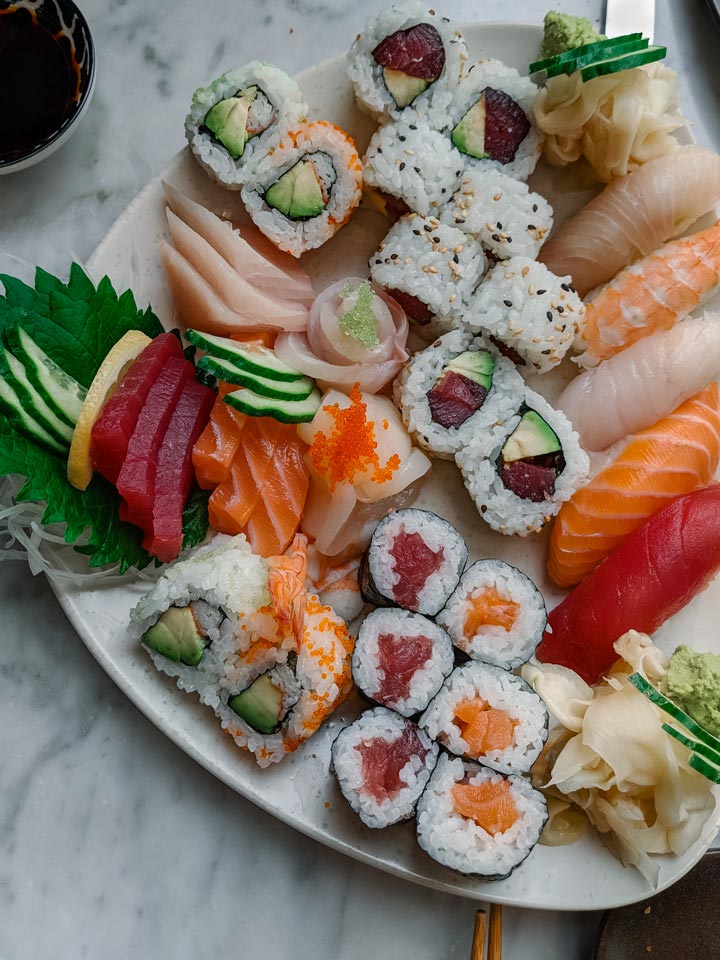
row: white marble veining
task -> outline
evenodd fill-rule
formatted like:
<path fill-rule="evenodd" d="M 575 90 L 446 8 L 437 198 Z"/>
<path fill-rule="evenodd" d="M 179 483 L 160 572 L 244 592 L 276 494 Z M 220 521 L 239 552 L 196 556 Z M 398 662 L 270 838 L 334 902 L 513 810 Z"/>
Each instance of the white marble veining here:
<path fill-rule="evenodd" d="M 43 580 L 31 578 L 23 562 L 0 566 L 0 729 L 0 960 L 152 957 L 179 960 L 233 955 L 302 960 L 357 960 L 388 955 L 400 960 L 464 960 L 469 954 L 474 905 L 372 871 L 295 833 L 229 790 L 168 741 L 113 685 L 83 647 Z M 63 273 L 71 256 L 84 261 L 127 202 L 183 143 L 182 120 L 192 88 L 223 69 L 260 55 L 294 71 L 343 50 L 380 0 L 357 5 L 349 0 L 201 0 L 80 0 L 94 34 L 98 58 L 98 83 L 94 101 L 78 133 L 49 162 L 0 180 L 0 270 L 27 276 L 30 263 Z M 719 35 L 701 0 L 659 0 L 655 34 L 670 47 L 669 62 L 683 72 L 683 110 L 695 120 L 699 141 L 720 147 L 720 89 L 714 57 Z M 505 910 L 505 956 L 510 960 L 588 957 L 597 917 Z M 536 0 L 456 0 L 448 9 L 456 19 L 538 21 L 547 7 Z M 554 7 L 599 18 L 603 0 L 555 0 Z"/>

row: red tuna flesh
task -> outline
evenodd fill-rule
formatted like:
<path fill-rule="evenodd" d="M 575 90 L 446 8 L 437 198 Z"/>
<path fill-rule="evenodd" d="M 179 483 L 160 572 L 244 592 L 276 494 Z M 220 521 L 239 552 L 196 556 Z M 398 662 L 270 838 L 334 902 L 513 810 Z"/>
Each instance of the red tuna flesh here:
<path fill-rule="evenodd" d="M 483 92 L 485 104 L 485 120 L 484 143 L 485 150 L 489 157 L 504 164 L 510 163 L 515 157 L 518 147 L 530 130 L 530 123 L 521 107 L 506 93 L 487 87 Z"/>
<path fill-rule="evenodd" d="M 538 503 L 550 498 L 554 493 L 558 470 L 553 462 L 555 455 L 544 455 L 537 457 L 518 460 L 503 464 L 500 471 L 501 480 L 505 486 L 519 497 Z"/>
<path fill-rule="evenodd" d="M 141 411 L 128 446 L 127 455 L 119 474 L 116 486 L 124 500 L 120 508 L 121 519 L 133 523 L 148 532 L 152 527 L 154 489 L 159 450 L 170 420 L 177 405 L 185 384 L 194 379 L 194 369 L 191 363 L 180 357 L 170 357 L 151 387 Z"/>
<path fill-rule="evenodd" d="M 410 684 L 415 673 L 425 665 L 432 655 L 433 645 L 430 638 L 423 636 L 399 636 L 391 634 L 381 634 L 378 638 L 378 666 L 382 674 L 378 690 L 372 696 L 380 702 L 395 702 L 408 698 Z"/>
<path fill-rule="evenodd" d="M 511 347 L 495 337 L 491 336 L 488 338 L 497 348 L 501 354 L 509 359 L 518 366 L 525 366 L 525 360 Z M 490 257 L 490 252 L 486 250 L 486 256 Z"/>
<path fill-rule="evenodd" d="M 388 295 L 394 298 L 401 306 L 409 318 L 421 325 L 429 324 L 434 318 L 434 315 L 426 303 L 412 295 L 399 290 L 394 289 L 387 291 Z"/>
<path fill-rule="evenodd" d="M 374 58 L 382 67 L 402 72 L 409 76 L 434 82 L 441 74 L 445 63 L 445 52 L 441 36 L 433 25 L 421 23 L 404 30 L 400 30 L 384 38 L 371 53 Z"/>
<path fill-rule="evenodd" d="M 158 336 L 146 347 L 132 364 L 115 393 L 107 400 L 98 419 L 93 427 L 91 435 L 91 456 L 94 468 L 111 483 L 116 484 L 123 463 L 127 455 L 128 445 L 143 405 L 152 385 L 165 364 L 172 357 L 182 358 L 182 347 L 177 337 L 169 332 Z"/>
<path fill-rule="evenodd" d="M 192 453 L 194 444 L 207 423 L 215 398 L 213 390 L 192 380 L 185 384 L 176 407 L 173 412 L 159 450 L 155 479 L 152 524 L 152 535 L 147 535 L 142 545 L 162 562 L 169 563 L 177 557 L 182 547 L 183 534 L 182 525 L 182 512 L 193 478 Z"/>
<path fill-rule="evenodd" d="M 428 751 L 421 742 L 418 728 L 414 723 L 407 721 L 403 733 L 395 741 L 389 742 L 380 736 L 354 746 L 361 755 L 364 784 L 360 791 L 372 796 L 379 802 L 396 797 L 405 784 L 400 778 L 400 772 L 413 756 L 418 756 L 423 764 Z"/>
<path fill-rule="evenodd" d="M 395 537 L 389 551 L 395 562 L 393 566 L 394 572 L 400 576 L 399 582 L 393 587 L 393 596 L 398 605 L 411 609 L 417 608 L 419 594 L 430 577 L 438 571 L 444 559 L 444 550 L 441 546 L 437 551 L 432 550 L 418 533 L 407 533 L 402 528 Z"/>
<path fill-rule="evenodd" d="M 475 381 L 451 370 L 446 372 L 429 392 L 427 396 L 432 419 L 444 428 L 461 426 L 469 417 L 481 407 L 487 395 L 487 389 Z"/>
<path fill-rule="evenodd" d="M 549 627 L 537 652 L 540 661 L 566 665 L 592 684 L 618 659 L 612 644 L 629 629 L 651 634 L 706 586 L 720 568 L 720 485 L 714 484 L 675 500 L 627 536 L 549 615 Z"/>

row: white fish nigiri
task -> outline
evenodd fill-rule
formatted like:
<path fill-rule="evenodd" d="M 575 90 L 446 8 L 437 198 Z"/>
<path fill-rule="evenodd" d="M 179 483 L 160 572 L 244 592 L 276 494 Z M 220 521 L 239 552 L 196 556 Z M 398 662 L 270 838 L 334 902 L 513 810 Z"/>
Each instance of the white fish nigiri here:
<path fill-rule="evenodd" d="M 554 231 L 537 256 L 556 275 L 571 274 L 576 290 L 582 296 L 598 285 L 609 280 L 621 269 L 642 256 L 648 255 L 669 239 L 676 237 L 720 202 L 720 156 L 698 145 L 690 145 L 648 162 L 610 184 L 584 208 Z"/>
<path fill-rule="evenodd" d="M 565 412 L 580 436 L 581 444 L 590 451 L 603 450 L 628 434 L 633 434 L 654 424 L 704 388 L 720 374 L 720 315 L 707 313 L 702 317 L 689 319 L 666 331 L 657 333 L 640 341 L 575 378 L 558 398 L 556 405 Z"/>

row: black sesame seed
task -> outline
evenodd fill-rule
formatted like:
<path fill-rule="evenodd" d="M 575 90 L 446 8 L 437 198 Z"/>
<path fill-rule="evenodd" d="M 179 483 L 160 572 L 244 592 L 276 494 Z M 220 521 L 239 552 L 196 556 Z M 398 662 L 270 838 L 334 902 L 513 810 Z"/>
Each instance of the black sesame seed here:
<path fill-rule="evenodd" d="M 401 162 L 399 165 L 399 170 L 402 171 L 404 170 L 406 165 L 405 162 Z"/>
<path fill-rule="evenodd" d="M 427 232 L 432 232 L 432 227 L 428 224 L 424 224 L 423 229 Z"/>
<path fill-rule="evenodd" d="M 533 224 L 528 224 L 527 227 L 528 230 L 535 230 L 536 228 L 537 227 Z"/>
<path fill-rule="evenodd" d="M 557 309 L 558 313 L 562 313 L 564 312 L 564 308 L 562 305 L 558 305 Z"/>
<path fill-rule="evenodd" d="M 376 259 L 375 262 L 376 265 L 380 265 L 382 262 L 382 260 L 380 259 Z"/>
<path fill-rule="evenodd" d="M 498 221 L 496 224 L 496 226 L 498 230 L 502 230 L 503 228 L 502 223 Z"/>
<path fill-rule="evenodd" d="M 458 170 L 455 175 L 457 176 L 455 177 L 460 177 L 462 172 L 462 170 Z"/>
<path fill-rule="evenodd" d="M 565 291 L 569 292 L 571 289 L 570 285 L 566 284 L 567 283 L 563 283 L 561 284 L 561 288 Z"/>
<path fill-rule="evenodd" d="M 463 224 L 467 221 L 463 218 L 456 218 L 455 220 L 456 224 Z"/>
<path fill-rule="evenodd" d="M 400 140 L 398 141 L 404 142 L 406 141 L 406 137 L 403 135 L 399 135 L 398 139 Z"/>
<path fill-rule="evenodd" d="M 394 253 L 390 255 L 390 259 L 393 260 L 398 259 L 398 254 Z"/>
<path fill-rule="evenodd" d="M 538 210 L 538 206 L 537 204 L 533 204 L 533 208 L 532 206 L 533 212 L 537 212 Z"/>
<path fill-rule="evenodd" d="M 421 172 L 420 168 L 416 166 L 415 168 L 414 166 L 414 170 L 419 176 L 421 173 Z"/>
<path fill-rule="evenodd" d="M 409 124 L 409 129 L 413 130 L 417 130 L 417 126 L 413 124 Z"/>
<path fill-rule="evenodd" d="M 413 232 L 414 235 L 419 236 L 421 235 L 421 231 L 417 229 L 414 229 Z"/>
<path fill-rule="evenodd" d="M 504 300 L 503 302 L 505 306 L 506 306 L 509 308 L 513 307 L 511 306 L 513 305 L 511 300 Z"/>
<path fill-rule="evenodd" d="M 498 234 L 497 233 L 492 235 L 492 239 L 496 242 L 498 243 L 500 242 L 500 238 Z"/>
<path fill-rule="evenodd" d="M 512 243 L 512 237 L 508 236 L 507 237 L 506 239 L 508 244 Z"/>
<path fill-rule="evenodd" d="M 546 349 L 540 352 L 544 355 L 550 355 L 551 351 L 550 349 Z"/>
<path fill-rule="evenodd" d="M 551 321 L 553 320 L 553 315 L 552 311 L 547 311 L 546 315 L 548 320 Z"/>
<path fill-rule="evenodd" d="M 457 264 L 459 264 L 459 258 L 457 254 L 454 254 L 453 257 L 453 261 Z"/>
<path fill-rule="evenodd" d="M 547 292 L 546 289 L 538 289 L 537 291 L 537 295 L 543 295 Z"/>
<path fill-rule="evenodd" d="M 432 236 L 431 238 L 430 236 L 431 242 L 436 244 L 440 242 L 440 238 L 436 236 Z"/>
<path fill-rule="evenodd" d="M 377 153 L 380 154 L 382 154 L 382 147 L 378 147 L 377 149 Z"/>
<path fill-rule="evenodd" d="M 446 188 L 441 188 L 441 192 L 442 194 L 446 193 Z"/>

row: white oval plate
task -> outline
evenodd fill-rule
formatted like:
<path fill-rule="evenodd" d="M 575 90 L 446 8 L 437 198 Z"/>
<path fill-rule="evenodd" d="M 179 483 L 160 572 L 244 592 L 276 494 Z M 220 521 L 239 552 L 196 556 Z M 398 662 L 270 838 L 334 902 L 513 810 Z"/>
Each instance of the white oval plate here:
<path fill-rule="evenodd" d="M 376 832 L 363 827 L 344 802 L 329 772 L 329 748 L 341 722 L 357 713 L 358 703 L 351 703 L 311 741 L 277 767 L 262 771 L 224 735 L 210 713 L 155 671 L 141 649 L 128 642 L 125 630 L 129 611 L 148 585 L 129 576 L 114 584 L 81 588 L 53 583 L 58 598 L 86 645 L 116 683 L 159 728 L 207 769 L 245 797 L 306 834 L 371 865 L 444 892 L 520 906 L 551 909 L 601 909 L 641 900 L 653 891 L 637 870 L 623 867 L 592 833 L 576 845 L 557 848 L 539 846 L 509 879 L 489 884 L 448 871 L 427 857 L 416 845 L 412 823 Z M 150 303 L 166 326 L 172 326 L 174 311 L 161 266 L 158 239 L 166 233 L 161 177 L 220 212 L 243 218 L 239 197 L 214 187 L 184 150 L 131 203 L 98 247 L 88 265 L 96 279 L 107 273 L 118 288 L 132 287 L 139 304 Z M 418 502 L 457 524 L 466 537 L 471 557 L 498 556 L 520 567 L 536 580 L 552 606 L 560 596 L 544 575 L 545 539 L 521 540 L 497 536 L 481 523 L 453 464 L 437 462 Z M 319 288 L 339 276 L 365 273 L 368 259 L 387 227 L 380 216 L 362 208 L 347 227 L 322 249 L 304 258 Z M 305 71 L 299 78 L 314 115 L 337 122 L 355 136 L 362 151 L 374 128 L 370 120 L 357 112 L 341 57 Z M 539 49 L 541 30 L 534 26 L 472 24 L 465 31 L 473 58 L 492 55 L 524 71 Z M 716 646 L 711 610 L 718 607 L 720 587 L 715 585 L 661 631 L 704 650 Z M 559 171 L 539 170 L 534 181 L 562 213 L 576 207 L 582 198 Z M 677 881 L 703 854 L 716 830 L 714 821 L 703 838 L 682 857 L 660 857 L 660 888 Z"/>

